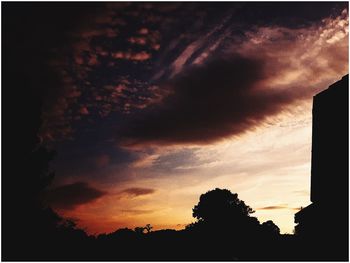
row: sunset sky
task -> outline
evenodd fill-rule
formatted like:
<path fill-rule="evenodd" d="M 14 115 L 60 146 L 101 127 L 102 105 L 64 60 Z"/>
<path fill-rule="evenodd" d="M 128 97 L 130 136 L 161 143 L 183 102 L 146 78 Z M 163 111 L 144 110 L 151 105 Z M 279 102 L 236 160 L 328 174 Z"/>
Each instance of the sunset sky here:
<path fill-rule="evenodd" d="M 156 229 L 172 228 L 181 229 L 193 221 L 192 210 L 202 194 L 217 187 L 229 189 L 256 211 L 253 215 L 261 222 L 272 219 L 280 228 L 282 233 L 293 233 L 295 212 L 309 204 L 312 118 L 312 97 L 348 73 L 348 2 L 343 2 L 233 3 L 141 3 L 99 3 L 98 9 L 85 11 L 83 2 L 75 5 L 72 12 L 78 12 L 70 25 L 59 32 L 65 40 L 52 47 L 46 65 L 56 74 L 55 85 L 47 87 L 42 115 L 43 123 L 40 133 L 41 141 L 57 152 L 51 167 L 56 177 L 47 191 L 47 199 L 59 214 L 73 219 L 90 234 L 110 232 L 122 227 L 135 228 L 149 223 Z"/>

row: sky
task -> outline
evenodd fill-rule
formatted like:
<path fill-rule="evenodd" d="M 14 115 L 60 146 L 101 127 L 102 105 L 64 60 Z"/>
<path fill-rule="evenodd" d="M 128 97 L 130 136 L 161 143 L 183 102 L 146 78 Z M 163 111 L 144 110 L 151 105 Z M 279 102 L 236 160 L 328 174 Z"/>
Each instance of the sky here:
<path fill-rule="evenodd" d="M 156 229 L 182 229 L 194 220 L 191 209 L 198 203 L 201 194 L 218 187 L 228 189 L 255 210 L 254 215 L 262 222 L 272 219 L 280 228 L 282 233 L 293 233 L 295 212 L 310 203 L 312 97 L 348 73 L 348 6 L 346 2 L 270 3 L 259 2 L 193 3 L 110 2 L 97 4 L 77 3 L 64 3 L 42 7 L 40 3 L 27 7 L 34 12 L 26 16 L 41 25 L 31 36 L 22 36 L 30 44 L 29 38 L 39 39 L 48 52 L 41 54 L 46 63 L 44 69 L 51 71 L 50 84 L 40 90 L 44 95 L 42 118 L 43 123 L 39 133 L 41 142 L 57 152 L 51 166 L 56 178 L 47 190 L 47 200 L 60 215 L 75 220 L 79 226 L 91 234 L 108 233 L 123 227 L 133 228 L 150 224 Z M 20 12 L 27 12 L 25 5 Z"/>

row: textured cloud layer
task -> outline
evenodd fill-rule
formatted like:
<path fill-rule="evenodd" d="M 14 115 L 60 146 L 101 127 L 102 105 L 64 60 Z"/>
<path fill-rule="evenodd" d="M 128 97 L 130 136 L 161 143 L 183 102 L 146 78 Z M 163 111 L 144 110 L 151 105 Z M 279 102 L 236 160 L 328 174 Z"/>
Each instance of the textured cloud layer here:
<path fill-rule="evenodd" d="M 103 7 L 104 12 L 97 12 L 88 23 L 71 32 L 70 52 L 63 51 L 65 59 L 60 58 L 52 61 L 52 65 L 61 79 L 61 90 L 53 92 L 58 96 L 50 99 L 45 105 L 44 122 L 41 135 L 44 140 L 53 140 L 61 138 L 73 138 L 81 126 L 89 128 L 93 125 L 97 125 L 106 118 L 111 116 L 116 119 L 125 119 L 133 126 L 121 128 L 127 133 L 118 135 L 129 138 L 134 142 L 150 141 L 164 130 L 158 142 L 180 143 L 199 142 L 184 134 L 192 130 L 187 115 L 183 120 L 173 119 L 180 124 L 176 129 L 166 119 L 166 114 L 174 114 L 180 106 L 183 114 L 189 114 L 189 109 L 187 96 L 183 91 L 187 86 L 198 94 L 201 103 L 209 103 L 201 97 L 199 89 L 186 82 L 191 80 L 191 74 L 198 78 L 206 71 L 214 68 L 213 61 L 220 61 L 220 56 L 228 57 L 223 63 L 235 54 L 239 54 L 248 60 L 259 61 L 259 76 L 244 74 L 252 80 L 260 81 L 260 88 L 268 92 L 272 89 L 297 89 L 302 93 L 307 93 L 312 89 L 321 89 L 347 72 L 348 22 L 347 10 L 339 4 L 304 4 L 261 3 L 247 4 L 237 3 L 201 5 L 200 11 L 197 4 L 185 4 L 171 3 L 158 5 L 146 4 L 112 3 Z M 207 142 L 227 136 L 238 134 L 244 126 L 248 129 L 257 125 L 266 115 L 276 113 L 281 107 L 272 110 L 265 107 L 256 116 L 250 115 L 252 125 L 239 121 L 230 123 L 237 128 L 219 127 L 215 135 L 212 127 L 209 128 Z M 167 121 L 166 125 L 183 134 L 171 139 L 170 128 L 168 130 L 153 124 L 155 115 L 149 113 L 151 108 L 156 105 L 158 110 L 167 112 L 160 113 L 162 121 Z M 222 91 L 223 104 L 227 103 L 227 88 L 221 88 L 222 82 L 219 78 L 224 76 L 209 72 L 203 79 L 212 75 L 217 83 L 213 83 L 212 88 L 217 90 L 215 96 L 217 101 Z M 208 126 L 215 124 L 210 117 L 216 114 L 226 114 L 218 101 L 208 116 Z M 131 113 L 137 114 L 142 111 L 145 119 L 136 124 L 127 116 Z M 129 132 L 135 125 L 146 128 L 144 138 L 135 132 Z M 223 85 L 240 85 L 240 82 L 234 83 L 233 78 Z M 202 116 L 194 117 L 194 123 L 204 121 Z M 266 104 L 270 103 L 268 94 L 260 100 L 266 100 Z M 193 114 L 197 114 L 195 108 L 199 105 L 193 105 Z M 149 129 L 156 128 L 153 136 Z M 304 10 L 301 12 L 290 12 L 290 10 Z M 193 133 L 203 132 L 203 127 Z M 248 91 L 244 100 L 251 96 Z M 173 95 L 170 99 L 164 100 L 168 95 Z M 198 80 L 194 85 L 203 85 Z M 164 108 L 163 104 L 173 103 Z M 232 63 L 240 63 L 233 58 Z M 236 96 L 233 101 L 241 99 Z M 184 18 L 179 20 L 178 15 Z"/>
<path fill-rule="evenodd" d="M 232 41 L 225 30 L 215 41 L 226 42 L 226 47 L 223 52 L 212 54 L 208 51 L 200 52 L 198 47 L 192 43 L 188 46 L 180 56 L 174 60 L 170 76 L 177 75 L 161 85 L 162 89 L 170 89 L 169 96 L 165 98 L 156 106 L 146 109 L 121 132 L 121 136 L 126 135 L 123 141 L 124 145 L 131 146 L 141 144 L 206 144 L 227 137 L 240 134 L 261 125 L 267 118 L 281 112 L 293 103 L 300 99 L 309 98 L 347 72 L 348 24 L 347 10 L 345 8 L 337 17 L 324 19 L 320 22 L 301 28 L 291 28 L 276 26 L 255 27 L 245 32 L 245 37 Z"/>

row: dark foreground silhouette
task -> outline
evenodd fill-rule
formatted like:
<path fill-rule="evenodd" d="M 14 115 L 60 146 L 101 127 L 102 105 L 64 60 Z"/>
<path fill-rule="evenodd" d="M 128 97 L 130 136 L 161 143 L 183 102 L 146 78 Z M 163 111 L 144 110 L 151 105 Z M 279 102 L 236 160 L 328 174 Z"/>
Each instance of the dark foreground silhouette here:
<path fill-rule="evenodd" d="M 349 132 L 348 127 L 349 121 L 348 110 L 348 87 L 349 85 L 348 74 L 339 81 L 335 83 L 325 90 L 314 96 L 313 103 L 312 152 L 311 179 L 311 196 L 310 200 L 312 204 L 298 212 L 295 216 L 295 222 L 298 223 L 295 229 L 301 247 L 302 253 L 307 255 L 308 259 L 319 260 L 347 260 L 349 244 L 348 239 L 349 230 L 348 226 L 349 222 L 349 193 L 348 189 L 349 185 L 348 154 L 348 138 Z"/>

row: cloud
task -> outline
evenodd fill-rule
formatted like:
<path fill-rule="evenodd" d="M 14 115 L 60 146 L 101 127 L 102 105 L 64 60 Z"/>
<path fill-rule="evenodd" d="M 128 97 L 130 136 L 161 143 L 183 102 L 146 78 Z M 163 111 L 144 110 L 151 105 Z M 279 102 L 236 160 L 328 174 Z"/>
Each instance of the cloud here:
<path fill-rule="evenodd" d="M 258 208 L 256 209 L 259 210 L 272 210 L 281 209 L 285 209 L 288 207 L 284 205 L 278 205 L 276 206 L 269 206 Z"/>
<path fill-rule="evenodd" d="M 148 28 L 142 28 L 137 32 L 142 35 L 147 35 L 149 31 Z"/>
<path fill-rule="evenodd" d="M 258 208 L 256 209 L 259 210 L 273 210 L 284 209 L 297 210 L 295 211 L 300 210 L 300 208 L 296 208 L 290 207 L 286 205 L 278 205 L 276 206 L 269 206 Z"/>
<path fill-rule="evenodd" d="M 253 27 L 245 31 L 243 35 L 232 39 L 225 29 L 217 36 L 210 33 L 200 39 L 209 39 L 215 51 L 217 43 L 223 43 L 222 51 L 210 52 L 210 44 L 206 49 L 195 41 L 184 49 L 180 56 L 172 62 L 172 71 L 164 73 L 169 79 L 159 83 L 160 88 L 169 91 L 167 97 L 162 99 L 159 104 L 148 108 L 129 122 L 127 127 L 121 127 L 118 135 L 122 138 L 121 145 L 129 147 L 135 147 L 145 145 L 198 144 L 208 144 L 227 137 L 238 135 L 262 125 L 267 119 L 285 111 L 294 110 L 290 106 L 298 101 L 310 98 L 346 73 L 348 69 L 347 41 L 348 31 L 348 13 L 345 8 L 337 17 L 330 17 L 303 27 L 295 28 L 272 25 Z M 193 59 L 193 63 L 188 63 L 192 54 L 196 54 Z"/>
<path fill-rule="evenodd" d="M 127 51 L 123 52 L 124 51 L 120 51 L 112 53 L 112 57 L 116 59 L 122 59 L 136 61 L 142 61 L 147 60 L 151 58 L 151 54 L 145 51 L 137 52 L 131 52 Z"/>
<path fill-rule="evenodd" d="M 66 209 L 68 210 L 73 209 L 77 206 L 89 203 L 94 201 L 102 196 L 106 195 L 106 192 L 95 188 L 89 185 L 85 182 L 75 182 L 77 183 L 68 184 L 61 186 L 55 188 L 50 190 L 46 194 L 46 201 L 56 209 Z"/>
<path fill-rule="evenodd" d="M 272 88 L 295 89 L 305 89 L 305 91 L 312 89 L 323 89 L 348 72 L 348 12 L 346 8 L 336 17 L 332 17 L 326 18 L 319 22 L 300 28 L 291 28 L 279 26 L 265 26 L 252 28 L 245 32 L 246 40 L 234 44 L 229 48 L 233 51 L 236 51 L 242 55 L 263 59 L 266 64 L 266 71 L 267 79 L 265 80 Z"/>
<path fill-rule="evenodd" d="M 205 64 L 219 53 L 225 51 L 230 55 L 234 52 L 253 60 L 259 59 L 265 62 L 265 84 L 272 87 L 294 88 L 301 83 L 307 83 L 312 87 L 326 87 L 325 83 L 330 84 L 346 72 L 335 77 L 336 73 L 344 72 L 344 63 L 347 64 L 347 48 L 348 22 L 346 9 L 337 17 L 329 17 L 332 4 L 242 4 L 230 3 L 213 13 L 211 7 L 199 5 L 165 5 L 166 9 L 172 7 L 181 12 L 186 19 L 177 20 L 178 13 L 163 12 L 163 7 L 157 5 L 131 4 L 123 3 L 114 5 L 107 5 L 104 10 L 96 13 L 90 23 L 73 30 L 71 44 L 73 52 L 72 57 L 62 50 L 54 61 L 58 77 L 64 78 L 59 94 L 49 93 L 56 98 L 45 103 L 43 138 L 50 140 L 55 138 L 72 136 L 78 133 L 73 129 L 75 122 L 80 122 L 93 117 L 96 110 L 102 119 L 112 113 L 129 113 L 149 106 L 149 101 L 155 101 L 153 94 L 143 91 L 147 86 L 151 86 L 172 76 L 181 75 L 195 64 Z M 130 84 L 138 89 L 137 93 L 126 90 L 119 96 L 114 96 L 99 88 L 102 82 L 109 85 L 118 85 L 115 72 L 139 81 L 143 80 L 143 85 Z M 133 20 L 137 12 L 139 20 L 145 22 L 131 30 L 126 24 Z M 92 113 L 87 116 L 80 116 L 88 111 L 79 112 L 78 101 Z M 162 23 L 146 21 L 154 15 L 160 16 Z M 262 16 L 258 20 L 263 22 L 256 23 L 256 16 Z M 148 70 L 152 71 L 153 78 L 148 76 Z M 123 65 L 132 63 L 132 69 Z M 119 68 L 127 68 L 127 74 Z M 177 33 L 180 27 L 182 34 Z M 113 48 L 109 43 L 113 40 Z M 328 79 L 332 74 L 332 82 Z M 291 9 L 299 12 L 290 12 Z M 201 11 L 196 10 L 200 6 Z M 163 86 L 162 90 L 168 89 Z"/>
<path fill-rule="evenodd" d="M 155 189 L 147 188 L 135 187 L 131 187 L 133 188 L 128 188 L 121 191 L 120 194 L 122 195 L 126 195 L 130 197 L 135 197 L 147 195 L 153 194 L 155 191 Z"/>
<path fill-rule="evenodd" d="M 216 40 L 214 44 L 209 44 L 213 39 L 210 37 L 215 33 L 219 32 L 225 26 L 231 17 L 233 15 L 231 14 L 222 19 L 220 23 L 216 25 L 207 33 L 190 43 L 181 53 L 175 60 L 172 64 L 172 71 L 171 76 L 174 76 L 183 70 L 185 65 L 189 63 L 194 60 L 194 63 L 198 64 L 202 62 L 206 58 L 208 57 L 209 53 L 213 52 L 218 46 L 222 40 L 224 38 L 228 35 L 225 33 L 219 37 L 219 40 Z"/>
<path fill-rule="evenodd" d="M 288 104 L 302 95 L 290 90 L 272 90 L 267 92 L 259 88 L 259 82 L 264 79 L 263 68 L 263 61 L 236 55 L 232 55 L 212 60 L 204 65 L 197 65 L 162 86 L 171 88 L 172 94 L 163 99 L 161 103 L 145 111 L 134 118 L 127 127 L 120 131 L 122 136 L 124 135 L 123 145 L 130 146 L 147 143 L 168 144 L 206 144 L 228 136 L 240 134 L 259 125 L 266 117 L 279 112 Z"/>
<path fill-rule="evenodd" d="M 131 43 L 134 44 L 142 45 L 146 45 L 147 41 L 145 37 L 131 37 L 127 40 Z"/>
<path fill-rule="evenodd" d="M 80 113 L 80 114 L 84 115 L 88 115 L 89 113 L 88 109 L 86 107 L 82 106 L 79 111 Z"/>
<path fill-rule="evenodd" d="M 130 166 L 134 168 L 144 168 L 151 167 L 154 163 L 159 157 L 159 154 L 153 154 L 147 155 L 149 154 L 144 154 L 138 159 L 132 163 L 131 164 Z"/>

